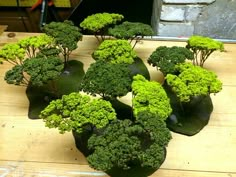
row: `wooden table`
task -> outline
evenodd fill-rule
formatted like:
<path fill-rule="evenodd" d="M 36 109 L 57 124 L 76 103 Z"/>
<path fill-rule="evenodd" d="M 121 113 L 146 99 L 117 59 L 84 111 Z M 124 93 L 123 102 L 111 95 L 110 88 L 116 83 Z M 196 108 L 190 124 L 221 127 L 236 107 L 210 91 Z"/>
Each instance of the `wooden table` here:
<path fill-rule="evenodd" d="M 102 172 L 95 171 L 88 166 L 86 160 L 80 152 L 76 149 L 73 138 L 71 133 L 59 134 L 57 130 L 45 128 L 42 120 L 31 120 L 27 118 L 28 102 L 25 92 L 25 88 L 6 84 L 3 78 L 5 72 L 12 66 L 6 63 L 0 66 L 0 176 L 29 177 L 37 176 L 54 177 L 67 177 L 74 176 L 78 177 L 95 176 L 108 176 Z M 214 110 L 209 123 L 201 132 L 194 136 L 190 137 L 172 133 L 173 137 L 167 149 L 167 157 L 161 168 L 152 175 L 152 177 L 236 177 L 236 69 L 236 44 L 225 44 L 226 52 L 215 52 L 205 64 L 205 68 L 216 72 L 223 83 L 223 90 L 219 93 L 212 96 L 214 106 Z M 84 62 L 85 71 L 92 61 L 91 54 L 98 45 L 96 39 L 92 36 L 84 36 L 83 41 L 78 43 L 78 49 L 72 53 L 71 59 L 77 59 Z M 157 47 L 162 45 L 171 46 L 175 45 L 180 46 L 185 46 L 185 42 L 149 41 L 145 40 L 137 44 L 135 49 L 138 55 L 145 61 L 149 56 Z M 6 32 L 0 36 L 0 48 L 6 43 L 16 42 L 26 36 L 39 35 L 35 33 L 16 33 L 16 37 L 8 38 Z M 155 68 L 149 66 L 152 79 L 158 79 Z"/>

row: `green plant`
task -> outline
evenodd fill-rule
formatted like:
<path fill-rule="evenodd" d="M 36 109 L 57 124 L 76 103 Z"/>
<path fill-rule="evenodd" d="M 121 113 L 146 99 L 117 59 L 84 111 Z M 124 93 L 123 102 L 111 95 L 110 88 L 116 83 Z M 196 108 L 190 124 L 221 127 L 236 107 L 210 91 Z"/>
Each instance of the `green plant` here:
<path fill-rule="evenodd" d="M 210 94 L 211 93 L 218 93 L 222 88 L 222 82 L 218 79 L 216 74 L 214 72 L 206 70 L 207 69 L 202 68 L 199 66 L 192 65 L 191 63 L 182 63 L 184 64 L 179 64 L 175 66 L 176 70 L 180 73 L 179 75 L 167 74 L 166 78 L 167 84 L 171 87 L 173 92 L 176 93 L 177 97 L 179 98 L 180 102 L 188 102 L 190 101 L 192 97 L 204 95 L 206 96 Z"/>
<path fill-rule="evenodd" d="M 152 36 L 154 33 L 150 25 L 144 24 L 145 23 L 135 22 L 130 22 L 126 21 L 119 25 L 117 25 L 113 28 L 109 28 L 108 33 L 109 35 L 113 36 L 118 39 L 123 39 L 130 40 L 130 44 L 134 39 L 135 41 L 133 48 L 134 48 L 139 41 L 145 36 Z"/>
<path fill-rule="evenodd" d="M 117 40 L 106 40 L 101 43 L 97 49 L 93 52 L 92 57 L 96 60 L 102 60 L 107 62 L 116 63 L 125 63 L 132 64 L 134 61 L 135 56 L 136 58 L 136 54 L 133 50 L 131 46 L 128 41 L 119 39 Z"/>
<path fill-rule="evenodd" d="M 157 48 L 156 49 L 153 53 L 152 53 L 148 59 L 148 63 L 152 65 L 152 66 L 156 66 L 158 70 L 160 70 L 164 75 L 171 74 L 175 74 L 176 72 L 175 65 L 181 63 L 183 63 L 187 60 L 185 59 L 193 60 L 194 58 L 193 53 L 189 50 L 183 47 L 179 47 L 175 46 L 171 47 L 161 46 Z"/>
<path fill-rule="evenodd" d="M 95 96 L 97 94 L 103 97 L 104 98 L 114 98 L 118 97 L 123 96 L 128 93 L 131 89 L 131 84 L 132 80 L 130 71 L 128 68 L 127 64 L 119 64 L 107 63 L 104 61 L 100 60 L 90 65 L 84 77 L 80 86 L 81 90 L 87 93 L 89 93 Z"/>
<path fill-rule="evenodd" d="M 122 20 L 124 18 L 123 15 L 119 14 L 111 13 L 95 13 L 97 14 L 93 14 L 87 17 L 80 23 L 80 27 L 85 30 L 89 31 L 90 33 L 94 34 L 98 41 L 100 42 L 100 40 L 98 36 L 101 36 L 101 39 L 102 41 L 105 40 L 105 34 L 106 34 L 109 27 L 116 24 Z"/>
<path fill-rule="evenodd" d="M 192 36 L 188 39 L 186 47 L 187 48 L 193 51 L 194 55 L 193 65 L 198 65 L 202 67 L 204 67 L 203 66 L 205 62 L 212 53 L 217 50 L 223 51 L 224 49 L 224 45 L 222 42 L 214 40 L 208 37 L 200 36 Z"/>
<path fill-rule="evenodd" d="M 77 48 L 77 43 L 82 40 L 82 34 L 80 33 L 80 29 L 76 26 L 74 25 L 72 21 L 65 20 L 64 22 L 52 22 L 48 24 L 47 24 L 43 27 L 43 31 L 48 35 L 54 38 L 55 42 L 57 46 L 61 51 L 62 54 L 64 58 L 64 62 L 65 64 L 68 62 L 71 52 Z"/>
<path fill-rule="evenodd" d="M 110 102 L 100 99 L 93 99 L 86 95 L 82 95 L 78 92 L 74 92 L 67 95 L 63 95 L 61 99 L 51 101 L 49 105 L 41 112 L 40 116 L 44 121 L 46 127 L 52 128 L 56 128 L 62 133 L 72 130 L 78 133 L 82 133 L 85 127 L 89 126 L 93 132 L 94 128 L 99 129 L 104 127 L 112 120 L 116 119 L 116 115 L 115 111 L 110 103 Z"/>
<path fill-rule="evenodd" d="M 153 81 L 149 81 L 145 79 L 142 75 L 137 75 L 133 77 L 132 89 L 133 97 L 132 102 L 134 115 L 137 116 L 140 112 L 144 112 L 147 111 L 152 113 L 158 116 L 161 120 L 165 120 L 170 114 L 172 111 L 170 104 L 170 101 L 165 91 L 161 85 L 160 83 Z"/>
<path fill-rule="evenodd" d="M 138 117 L 136 122 L 133 122 L 127 119 L 123 120 L 116 120 L 110 123 L 102 133 L 98 135 L 93 135 L 88 141 L 88 147 L 94 152 L 86 158 L 90 165 L 94 168 L 98 170 L 102 170 L 107 172 L 113 168 L 118 168 L 122 169 L 127 170 L 138 165 L 142 167 L 155 168 L 159 168 L 165 157 L 165 148 L 170 140 L 171 139 L 171 135 L 164 122 L 158 118 L 156 114 L 153 114 L 148 111 L 144 112 L 140 112 L 137 116 Z"/>

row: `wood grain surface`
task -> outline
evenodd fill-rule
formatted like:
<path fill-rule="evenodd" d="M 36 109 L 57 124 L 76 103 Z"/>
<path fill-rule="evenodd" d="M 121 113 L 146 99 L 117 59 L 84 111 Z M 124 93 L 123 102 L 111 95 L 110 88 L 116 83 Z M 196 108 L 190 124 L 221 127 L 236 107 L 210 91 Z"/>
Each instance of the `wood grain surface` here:
<path fill-rule="evenodd" d="M 82 154 L 76 149 L 72 135 L 72 133 L 59 134 L 57 130 L 45 128 L 42 120 L 31 120 L 27 118 L 28 102 L 25 92 L 25 88 L 6 84 L 4 80 L 4 73 L 12 66 L 4 62 L 0 67 L 0 176 L 14 177 L 53 176 L 68 177 L 104 176 L 108 176 L 102 172 L 98 172 L 90 168 Z M 214 108 L 209 124 L 198 134 L 190 137 L 172 133 L 173 137 L 168 146 L 167 151 L 167 157 L 160 169 L 151 175 L 153 177 L 236 177 L 236 72 L 235 68 L 236 64 L 236 44 L 225 44 L 225 52 L 216 52 L 212 54 L 205 64 L 205 68 L 216 72 L 223 83 L 223 90 L 219 93 L 212 96 Z M 84 36 L 82 41 L 78 43 L 78 49 L 72 53 L 71 58 L 83 61 L 85 71 L 93 61 L 90 54 L 99 46 L 94 36 Z M 185 42 L 155 41 L 144 40 L 137 44 L 135 50 L 140 58 L 146 61 L 150 54 L 159 46 L 186 46 Z M 7 43 L 15 42 L 27 36 L 40 35 L 35 33 L 14 33 L 17 35 L 12 38 L 7 37 L 8 33 L 4 32 L 0 37 L 0 47 Z M 162 75 L 156 71 L 156 69 L 147 65 L 151 74 L 151 79 L 161 81 Z M 122 101 L 129 102 L 130 98 L 129 95 L 121 99 Z"/>

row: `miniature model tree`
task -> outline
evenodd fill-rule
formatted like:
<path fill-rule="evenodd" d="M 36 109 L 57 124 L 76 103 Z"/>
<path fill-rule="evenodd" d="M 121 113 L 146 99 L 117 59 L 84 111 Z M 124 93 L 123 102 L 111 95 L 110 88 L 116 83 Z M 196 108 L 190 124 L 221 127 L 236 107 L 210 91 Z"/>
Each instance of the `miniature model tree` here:
<path fill-rule="evenodd" d="M 92 57 L 96 60 L 102 60 L 107 62 L 116 63 L 124 63 L 131 64 L 134 62 L 134 58 L 137 56 L 135 52 L 133 50 L 131 46 L 127 40 L 123 40 L 117 39 L 119 40 L 106 40 L 102 42 L 92 55 Z"/>
<path fill-rule="evenodd" d="M 166 85 L 164 86 L 170 100 L 173 111 L 171 115 L 167 120 L 167 124 L 170 129 L 176 132 L 187 135 L 193 135 L 197 133 L 208 123 L 211 113 L 213 110 L 213 105 L 210 96 L 211 93 L 218 93 L 222 88 L 222 83 L 217 77 L 215 73 L 207 70 L 199 66 L 196 66 L 190 63 L 183 63 L 175 66 L 179 74 L 177 75 L 167 74 L 166 79 Z"/>
<path fill-rule="evenodd" d="M 218 51 L 222 51 L 224 50 L 224 46 L 222 42 L 214 40 L 208 37 L 198 36 L 193 36 L 188 39 L 186 47 L 187 48 L 193 51 L 194 55 L 193 65 L 198 65 L 202 67 L 204 67 L 203 66 L 205 62 L 211 54 L 215 51 L 220 50 Z"/>
<path fill-rule="evenodd" d="M 48 24 L 47 24 L 43 27 L 43 31 L 48 35 L 54 38 L 57 46 L 59 47 L 64 58 L 64 63 L 67 64 L 70 55 L 72 51 L 76 49 L 78 47 L 77 45 L 78 41 L 81 41 L 82 39 L 82 34 L 80 33 L 80 29 L 74 25 L 72 21 L 65 20 L 64 22 L 52 22 Z"/>
<path fill-rule="evenodd" d="M 130 40 L 130 44 L 134 39 L 135 41 L 133 48 L 134 48 L 139 41 L 146 36 L 152 36 L 154 33 L 150 25 L 144 24 L 145 23 L 135 22 L 130 22 L 126 21 L 119 25 L 117 25 L 113 28 L 109 28 L 108 33 L 109 35 L 113 36 L 118 39 L 123 39 Z"/>
<path fill-rule="evenodd" d="M 148 59 L 148 63 L 152 65 L 152 66 L 156 66 L 158 70 L 160 70 L 163 74 L 165 76 L 168 74 L 175 74 L 176 72 L 175 64 L 183 63 L 187 60 L 185 59 L 193 60 L 194 58 L 193 53 L 189 50 L 183 47 L 179 47 L 175 46 L 171 47 L 161 46 L 157 48 L 156 49 L 153 53 L 152 53 Z"/>
<path fill-rule="evenodd" d="M 110 103 L 110 102 L 100 99 L 91 99 L 91 97 L 86 95 L 82 95 L 78 92 L 74 92 L 67 95 L 63 95 L 61 99 L 51 101 L 49 105 L 41 112 L 40 116 L 44 121 L 46 127 L 53 128 L 57 128 L 61 134 L 72 130 L 78 133 L 82 133 L 86 127 L 90 127 L 92 133 L 95 129 L 99 129 L 105 127 L 108 123 L 116 118 L 116 114 Z"/>
<path fill-rule="evenodd" d="M 137 116 L 137 121 L 133 122 L 127 119 L 125 120 L 116 120 L 109 124 L 106 128 L 102 133 L 98 135 L 94 135 L 90 138 L 88 142 L 88 147 L 94 152 L 87 157 L 90 166 L 98 170 L 102 170 L 110 174 L 113 170 L 117 168 L 123 170 L 122 174 L 126 174 L 127 171 L 132 170 L 132 167 L 136 169 L 134 172 L 139 173 L 141 168 L 145 168 L 158 169 L 163 162 L 165 158 L 165 148 L 168 144 L 171 138 L 170 131 L 166 127 L 165 122 L 159 119 L 156 114 L 151 113 L 148 111 L 140 112 Z M 112 176 L 120 175 L 112 173 Z M 137 173 L 135 176 L 139 176 Z"/>
<path fill-rule="evenodd" d="M 132 89 L 133 97 L 132 102 L 134 115 L 136 116 L 141 112 L 146 112 L 144 111 L 150 112 L 158 116 L 160 119 L 164 121 L 169 116 L 172 111 L 170 104 L 170 101 L 165 91 L 162 86 L 158 82 L 146 80 L 142 75 L 137 75 L 133 77 Z"/>
<path fill-rule="evenodd" d="M 128 68 L 127 64 L 118 64 L 108 63 L 104 61 L 100 60 L 96 62 L 92 64 L 91 64 L 83 78 L 83 79 L 80 85 L 81 90 L 85 92 L 95 96 L 97 94 L 101 96 L 105 99 L 115 99 L 116 97 L 120 97 L 126 95 L 131 89 L 131 85 L 132 79 L 130 71 Z"/>
<path fill-rule="evenodd" d="M 80 23 L 80 27 L 85 30 L 95 35 L 95 36 L 99 42 L 101 42 L 104 40 L 105 40 L 105 36 L 107 33 L 108 28 L 116 24 L 122 20 L 124 18 L 123 15 L 119 14 L 111 13 L 97 13 L 92 15 L 91 15 L 86 18 Z M 99 36 L 101 37 L 101 41 L 100 40 L 99 37 Z"/>

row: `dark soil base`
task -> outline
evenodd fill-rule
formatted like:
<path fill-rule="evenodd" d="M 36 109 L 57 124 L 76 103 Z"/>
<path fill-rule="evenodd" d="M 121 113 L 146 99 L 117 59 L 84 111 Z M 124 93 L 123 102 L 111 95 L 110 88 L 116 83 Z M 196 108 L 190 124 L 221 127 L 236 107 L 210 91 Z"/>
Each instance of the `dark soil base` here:
<path fill-rule="evenodd" d="M 29 100 L 29 104 L 28 117 L 31 119 L 38 119 L 39 117 L 40 112 L 54 99 L 61 98 L 62 95 L 69 94 L 69 93 L 78 91 L 78 87 L 84 75 L 83 65 L 84 64 L 79 61 L 75 60 L 70 60 L 67 64 L 67 65 L 64 71 L 59 77 L 57 80 L 55 80 L 53 84 L 48 84 L 42 87 L 37 87 L 29 86 L 27 87 L 26 94 Z M 52 94 L 52 90 L 54 90 L 53 92 Z M 48 91 L 51 90 L 50 92 Z"/>

